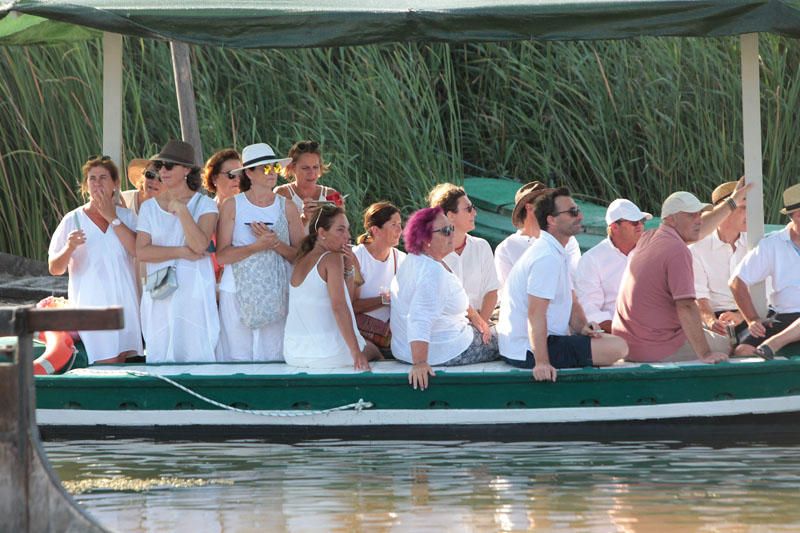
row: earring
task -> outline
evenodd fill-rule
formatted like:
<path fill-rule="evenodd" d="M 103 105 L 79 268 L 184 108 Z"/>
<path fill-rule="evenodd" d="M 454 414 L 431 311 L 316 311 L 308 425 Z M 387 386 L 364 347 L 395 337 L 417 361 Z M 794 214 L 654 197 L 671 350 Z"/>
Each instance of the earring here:
<path fill-rule="evenodd" d="M 321 236 L 321 240 L 325 241 L 323 240 L 327 239 L 323 236 Z"/>

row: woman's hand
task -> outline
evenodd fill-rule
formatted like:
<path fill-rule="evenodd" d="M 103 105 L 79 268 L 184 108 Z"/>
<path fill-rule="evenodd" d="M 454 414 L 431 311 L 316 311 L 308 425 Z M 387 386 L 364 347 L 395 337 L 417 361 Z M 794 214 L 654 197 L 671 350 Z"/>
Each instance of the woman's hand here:
<path fill-rule="evenodd" d="M 371 369 L 368 361 L 365 355 L 362 351 L 352 354 L 354 361 L 354 369 L 358 371 L 370 371 Z"/>
<path fill-rule="evenodd" d="M 266 224 L 260 223 L 252 223 L 250 226 L 252 232 L 256 238 L 258 247 L 262 250 L 272 250 L 278 247 L 281 241 L 275 232 L 270 229 Z"/>
<path fill-rule="evenodd" d="M 489 344 L 491 337 L 491 330 L 489 324 L 483 318 L 479 313 L 470 308 L 473 311 L 468 313 L 468 317 L 473 326 L 476 328 L 481 335 L 483 345 L 484 344 Z"/>
<path fill-rule="evenodd" d="M 69 233 L 68 238 L 67 245 L 72 252 L 87 241 L 84 233 L 82 230 L 75 230 Z"/>
<path fill-rule="evenodd" d="M 173 199 L 168 202 L 167 211 L 176 216 L 181 216 L 181 214 L 190 212 L 188 210 L 187 204 L 177 199 Z"/>
<path fill-rule="evenodd" d="M 307 225 L 316 218 L 316 214 L 319 207 L 317 200 L 311 198 L 303 199 L 303 209 L 301 215 L 302 220 L 305 225 Z"/>
<path fill-rule="evenodd" d="M 206 255 L 205 253 L 199 254 L 194 252 L 187 246 L 181 246 L 180 249 L 180 259 L 191 261 L 196 261 L 202 259 Z"/>
<path fill-rule="evenodd" d="M 110 195 L 106 193 L 105 188 L 99 185 L 98 190 L 98 195 L 92 198 L 92 203 L 104 219 L 109 223 L 117 217 L 113 197 L 113 191 Z"/>
<path fill-rule="evenodd" d="M 409 373 L 409 384 L 415 389 L 425 390 L 428 386 L 429 376 L 431 377 L 435 376 L 435 373 L 431 367 L 427 362 L 422 362 L 420 363 L 414 363 Z"/>

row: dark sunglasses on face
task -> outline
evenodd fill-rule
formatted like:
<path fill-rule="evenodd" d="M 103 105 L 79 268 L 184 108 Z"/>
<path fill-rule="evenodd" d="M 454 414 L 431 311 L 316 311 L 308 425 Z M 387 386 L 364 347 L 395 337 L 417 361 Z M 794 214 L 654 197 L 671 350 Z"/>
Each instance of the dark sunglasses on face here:
<path fill-rule="evenodd" d="M 177 163 L 167 162 L 158 160 L 153 162 L 153 166 L 157 172 L 159 170 L 163 167 L 168 171 L 171 171 Z"/>
<path fill-rule="evenodd" d="M 645 219 L 637 220 L 638 221 L 633 221 L 625 219 L 621 219 L 616 222 L 619 224 L 626 223 L 630 225 L 635 226 L 644 225 L 645 223 Z"/>
<path fill-rule="evenodd" d="M 230 172 L 230 171 L 226 173 L 225 174 L 230 181 L 239 177 L 239 175 L 238 173 Z"/>
<path fill-rule="evenodd" d="M 576 206 L 574 206 L 566 210 L 554 212 L 553 216 L 557 216 L 564 213 L 568 213 L 571 217 L 575 218 L 579 216 L 581 212 L 580 208 Z"/>
<path fill-rule="evenodd" d="M 144 177 L 149 180 L 158 179 L 156 180 L 161 181 L 160 177 L 158 175 L 155 171 L 151 170 L 146 170 L 144 173 Z"/>
<path fill-rule="evenodd" d="M 454 233 L 455 229 L 456 228 L 452 225 L 448 225 L 438 229 L 433 230 L 434 233 L 439 232 L 444 236 L 447 237 Z"/>
<path fill-rule="evenodd" d="M 471 213 L 476 211 L 476 207 L 472 204 L 469 204 L 462 209 L 468 213 Z"/>

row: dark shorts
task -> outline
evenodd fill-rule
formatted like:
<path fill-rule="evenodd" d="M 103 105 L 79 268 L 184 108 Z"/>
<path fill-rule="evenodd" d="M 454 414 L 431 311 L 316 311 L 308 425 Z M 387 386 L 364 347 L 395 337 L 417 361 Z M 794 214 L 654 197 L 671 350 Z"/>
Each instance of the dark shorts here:
<path fill-rule="evenodd" d="M 593 366 L 591 350 L 591 337 L 582 335 L 575 335 L 565 336 L 549 335 L 547 340 L 550 363 L 556 369 L 571 368 L 580 368 Z M 525 361 L 511 359 L 501 356 L 504 361 L 512 366 L 519 368 L 532 369 L 535 365 L 534 354 L 528 349 Z"/>
<path fill-rule="evenodd" d="M 757 347 L 767 339 L 779 333 L 785 329 L 800 317 L 800 313 L 793 313 L 777 314 L 773 312 L 768 313 L 768 317 L 775 318 L 778 322 L 772 325 L 766 327 L 766 337 L 754 337 L 750 335 L 748 330 L 744 335 L 740 342 L 742 344 L 746 344 Z"/>

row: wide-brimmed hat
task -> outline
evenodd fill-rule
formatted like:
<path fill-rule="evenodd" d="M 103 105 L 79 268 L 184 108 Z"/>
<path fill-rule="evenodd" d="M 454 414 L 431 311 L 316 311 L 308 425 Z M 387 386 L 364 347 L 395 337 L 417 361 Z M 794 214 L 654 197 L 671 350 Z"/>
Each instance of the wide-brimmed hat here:
<path fill-rule="evenodd" d="M 529 203 L 548 189 L 546 185 L 538 181 L 532 181 L 522 186 L 515 194 L 515 205 L 512 214 L 512 222 L 516 228 L 522 226 L 522 220 L 520 220 L 521 210 L 523 210 L 525 205 Z"/>
<path fill-rule="evenodd" d="M 680 212 L 693 213 L 710 210 L 712 205 L 701 202 L 697 197 L 690 193 L 685 191 L 679 191 L 671 194 L 662 204 L 661 217 L 662 219 L 666 217 Z"/>
<path fill-rule="evenodd" d="M 134 188 L 138 188 L 137 182 L 143 177 L 143 173 L 145 170 L 152 162 L 151 160 L 137 158 L 130 161 L 127 167 L 126 176 L 129 182 Z"/>
<path fill-rule="evenodd" d="M 195 153 L 192 145 L 186 142 L 178 140 L 169 140 L 158 154 L 152 157 L 151 160 L 156 161 L 162 161 L 170 163 L 175 163 L 190 168 L 199 168 L 195 160 Z"/>
<path fill-rule="evenodd" d="M 631 201 L 627 199 L 615 199 L 608 207 L 606 212 L 605 219 L 607 226 L 620 220 L 625 220 L 633 222 L 637 222 L 644 219 L 649 220 L 653 218 L 652 214 L 642 211 Z"/>
<path fill-rule="evenodd" d="M 279 163 L 283 166 L 287 165 L 293 160 L 290 158 L 281 158 L 277 156 L 272 148 L 267 143 L 257 143 L 245 147 L 242 152 L 242 158 L 243 166 L 230 172 L 236 173 L 248 168 L 275 163 Z"/>
<path fill-rule="evenodd" d="M 800 209 L 800 184 L 796 184 L 786 189 L 783 194 L 784 208 L 779 211 L 783 214 L 789 214 Z"/>
<path fill-rule="evenodd" d="M 722 184 L 715 188 L 712 193 L 711 200 L 713 205 L 716 205 L 731 196 L 736 189 L 737 183 L 736 181 L 730 181 Z"/>

